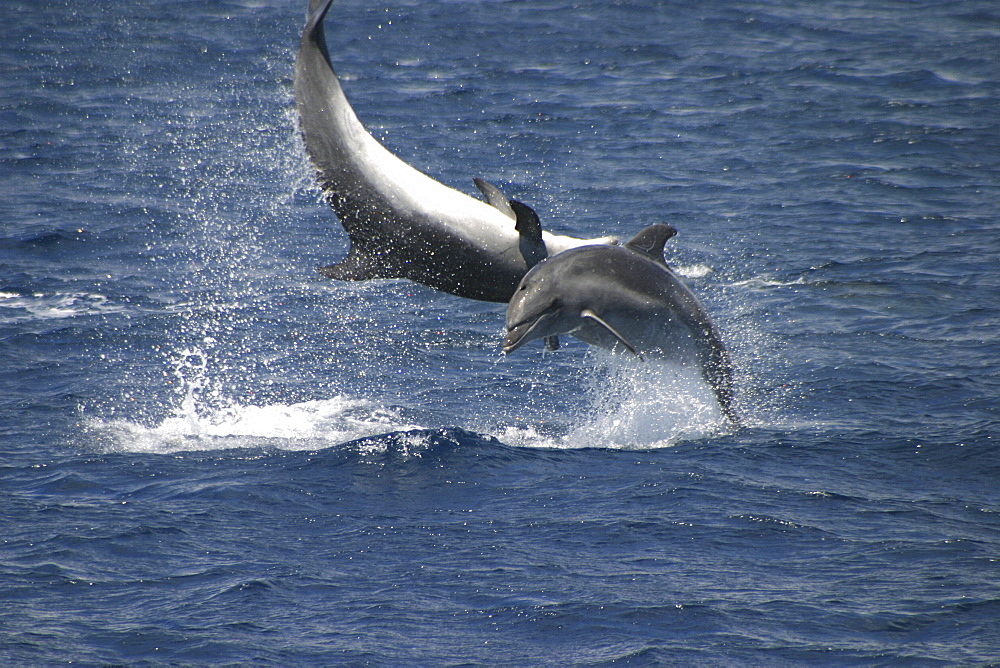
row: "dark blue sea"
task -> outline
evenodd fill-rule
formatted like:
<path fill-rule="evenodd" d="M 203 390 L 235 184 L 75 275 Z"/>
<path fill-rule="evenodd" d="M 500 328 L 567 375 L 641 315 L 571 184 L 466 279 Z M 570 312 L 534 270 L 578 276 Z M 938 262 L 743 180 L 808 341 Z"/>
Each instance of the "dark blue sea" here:
<path fill-rule="evenodd" d="M 361 120 L 389 149 L 424 172 L 471 195 L 477 175 L 537 209 L 547 230 L 579 236 L 631 235 L 653 221 L 678 228 L 666 255 L 713 316 L 734 357 L 743 429 L 726 428 L 708 387 L 688 372 L 590 349 L 567 336 L 556 353 L 536 345 L 502 356 L 504 305 L 460 299 L 404 280 L 331 283 L 315 270 L 344 256 L 348 239 L 318 190 L 298 132 L 291 77 L 306 0 L 5 1 L 0 11 L 0 656 L 2 664 L 523 665 L 980 665 L 1000 662 L 1000 8 L 991 0 L 674 2 L 534 0 L 338 1 L 326 21 L 331 56 Z"/>

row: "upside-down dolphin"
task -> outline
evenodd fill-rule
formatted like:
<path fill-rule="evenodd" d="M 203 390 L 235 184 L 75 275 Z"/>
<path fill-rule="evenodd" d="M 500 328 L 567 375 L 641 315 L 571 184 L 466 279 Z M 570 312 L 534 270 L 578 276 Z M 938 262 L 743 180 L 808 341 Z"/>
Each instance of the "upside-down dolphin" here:
<path fill-rule="evenodd" d="M 651 357 L 698 365 L 702 375 L 712 388 L 726 417 L 735 424 L 740 424 L 733 406 L 733 384 L 729 355 L 713 322 L 697 298 L 667 265 L 663 253 L 664 243 L 677 232 L 667 224 L 655 224 L 646 228 L 623 246 L 592 245 L 571 249 L 541 261 L 524 276 L 508 306 L 503 352 L 511 353 L 529 341 L 570 334 L 592 345 L 613 350 L 619 345 L 640 358 Z"/>
<path fill-rule="evenodd" d="M 494 206 L 475 199 L 430 178 L 393 155 L 366 131 L 346 98 L 330 62 L 322 24 L 333 0 L 311 0 L 296 60 L 294 89 L 305 146 L 327 199 L 348 233 L 351 248 L 342 262 L 319 269 L 324 276 L 342 280 L 362 280 L 374 278 L 406 278 L 455 295 L 487 301 L 507 302 L 525 273 L 542 258 L 583 244 L 614 243 L 613 239 L 584 240 L 542 232 L 536 216 L 527 206 L 511 200 L 505 208 L 487 194 Z"/>

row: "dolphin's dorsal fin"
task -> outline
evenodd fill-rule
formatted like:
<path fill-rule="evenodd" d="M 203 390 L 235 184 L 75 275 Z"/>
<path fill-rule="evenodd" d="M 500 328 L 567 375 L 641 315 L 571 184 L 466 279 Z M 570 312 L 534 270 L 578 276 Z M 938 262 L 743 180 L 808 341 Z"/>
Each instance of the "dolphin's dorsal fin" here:
<path fill-rule="evenodd" d="M 667 265 L 663 254 L 665 242 L 678 233 L 676 229 L 666 223 L 656 223 L 643 229 L 624 245 L 627 247 L 645 254 L 662 264 Z"/>
<path fill-rule="evenodd" d="M 476 186 L 484 196 L 489 204 L 499 210 L 512 220 L 517 220 L 517 216 L 515 212 L 512 208 L 506 196 L 497 188 L 479 177 L 473 179 Z"/>
<path fill-rule="evenodd" d="M 590 309 L 583 309 L 580 314 L 582 318 L 587 318 L 594 321 L 606 329 L 610 333 L 630 352 L 640 359 L 644 361 L 643 355 L 614 328 Z"/>

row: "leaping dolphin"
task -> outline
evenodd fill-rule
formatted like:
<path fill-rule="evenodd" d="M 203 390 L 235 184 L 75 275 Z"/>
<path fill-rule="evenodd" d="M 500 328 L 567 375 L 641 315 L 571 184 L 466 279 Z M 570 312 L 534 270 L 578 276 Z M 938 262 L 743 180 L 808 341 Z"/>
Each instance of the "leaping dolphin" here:
<path fill-rule="evenodd" d="M 294 88 L 304 143 L 327 199 L 350 237 L 350 250 L 342 262 L 319 269 L 324 276 L 342 280 L 363 280 L 375 278 L 406 278 L 458 296 L 506 303 L 529 268 L 540 259 L 583 244 L 614 243 L 614 238 L 585 240 L 542 232 L 536 216 L 525 205 L 511 201 L 507 208 L 528 210 L 515 213 L 517 229 L 504 209 L 484 203 L 430 178 L 393 155 L 366 131 L 346 98 L 330 62 L 322 24 L 333 0 L 311 0 L 296 60 Z"/>
<path fill-rule="evenodd" d="M 651 357 L 698 364 L 703 376 L 713 389 L 725 416 L 736 425 L 740 423 L 733 406 L 732 372 L 728 353 L 713 322 L 697 298 L 668 266 L 663 255 L 664 243 L 677 232 L 667 224 L 655 224 L 646 228 L 623 246 L 588 246 L 571 249 L 540 262 L 524 276 L 508 306 L 503 352 L 511 353 L 529 341 L 570 334 L 592 345 L 613 350 L 619 345 L 640 358 Z"/>

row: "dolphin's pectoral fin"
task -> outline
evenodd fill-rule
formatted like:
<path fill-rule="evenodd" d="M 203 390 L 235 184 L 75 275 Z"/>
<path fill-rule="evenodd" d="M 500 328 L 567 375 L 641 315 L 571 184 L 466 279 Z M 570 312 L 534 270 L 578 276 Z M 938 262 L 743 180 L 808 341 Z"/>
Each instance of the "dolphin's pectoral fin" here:
<path fill-rule="evenodd" d="M 339 263 L 318 268 L 319 273 L 325 277 L 336 280 L 349 281 L 359 281 L 380 278 L 392 278 L 398 276 L 387 269 L 386 265 L 373 261 L 371 254 L 361 249 L 359 245 L 352 241 L 348 255 Z"/>
<path fill-rule="evenodd" d="M 644 356 L 614 328 L 611 325 L 601 318 L 593 311 L 589 309 L 585 309 L 580 313 L 581 317 L 590 319 L 602 326 L 610 333 L 630 352 L 643 361 L 645 361 Z"/>
<path fill-rule="evenodd" d="M 664 223 L 658 223 L 646 227 L 624 245 L 629 248 L 644 253 L 659 263 L 666 265 L 664 257 L 664 244 L 677 233 L 676 229 Z"/>
<path fill-rule="evenodd" d="M 544 346 L 547 351 L 557 351 L 560 347 L 558 336 L 553 335 L 544 338 Z"/>
<path fill-rule="evenodd" d="M 489 204 L 503 213 L 512 220 L 517 220 L 517 216 L 512 208 L 506 196 L 497 188 L 484 180 L 477 177 L 473 179 L 474 183 L 484 196 Z"/>
<path fill-rule="evenodd" d="M 318 272 L 324 277 L 336 280 L 345 281 L 362 281 L 380 277 L 380 276 L 361 264 L 351 262 L 348 258 L 340 263 L 319 267 Z"/>

